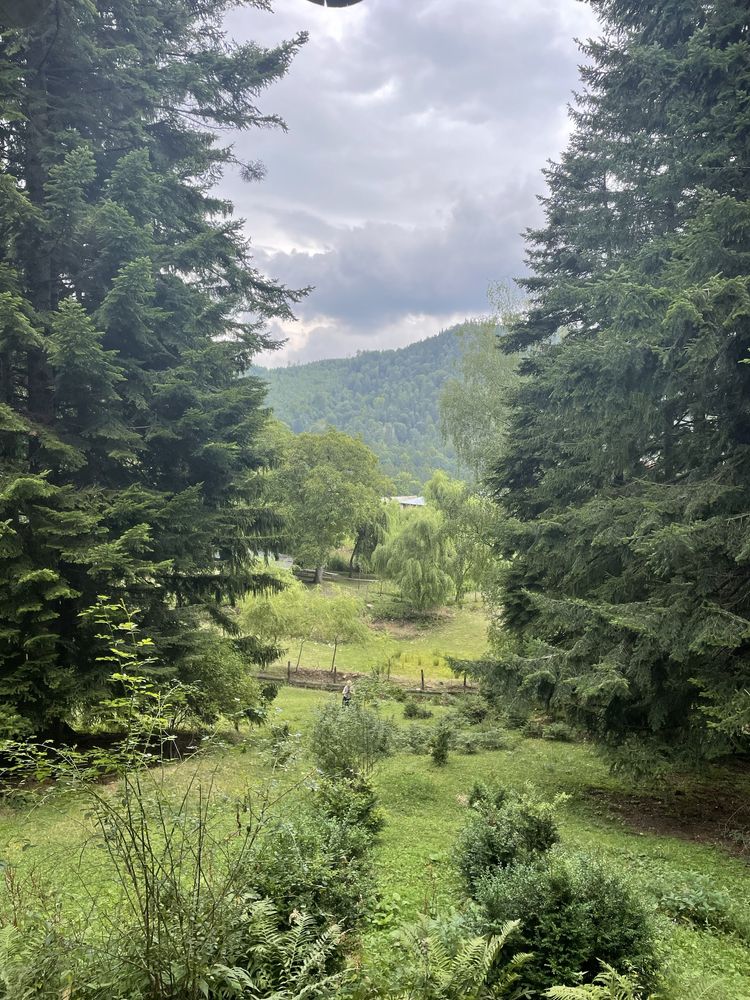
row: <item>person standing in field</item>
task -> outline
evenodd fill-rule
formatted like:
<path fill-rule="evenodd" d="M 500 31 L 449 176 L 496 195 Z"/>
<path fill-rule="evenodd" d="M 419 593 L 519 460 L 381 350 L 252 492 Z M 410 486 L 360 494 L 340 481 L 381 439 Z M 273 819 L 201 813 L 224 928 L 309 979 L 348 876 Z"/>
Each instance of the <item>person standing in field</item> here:
<path fill-rule="evenodd" d="M 342 697 L 342 706 L 347 707 L 350 703 L 352 699 L 353 693 L 353 689 L 351 684 L 348 680 L 343 688 Z"/>

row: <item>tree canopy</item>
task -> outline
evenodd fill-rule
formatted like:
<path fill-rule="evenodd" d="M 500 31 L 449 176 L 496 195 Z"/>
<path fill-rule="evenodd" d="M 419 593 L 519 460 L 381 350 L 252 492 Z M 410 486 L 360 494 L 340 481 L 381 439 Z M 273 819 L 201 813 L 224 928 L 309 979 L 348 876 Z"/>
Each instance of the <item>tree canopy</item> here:
<path fill-rule="evenodd" d="M 455 602 L 460 604 L 470 588 L 480 589 L 484 584 L 493 565 L 493 554 L 494 537 L 497 527 L 497 511 L 489 497 L 459 480 L 452 479 L 443 472 L 436 472 L 425 487 L 425 496 L 429 506 L 438 511 L 442 518 L 441 530 L 448 543 L 444 551 L 448 558 L 444 568 L 453 581 Z"/>
<path fill-rule="evenodd" d="M 431 506 L 404 511 L 395 511 L 386 537 L 374 551 L 373 564 L 377 572 L 397 585 L 404 601 L 416 612 L 431 611 L 445 602 L 453 590 L 453 581 L 448 571 L 450 562 L 454 554 L 451 542 L 444 530 L 442 514 Z"/>
<path fill-rule="evenodd" d="M 447 380 L 443 386 L 439 398 L 440 421 L 442 434 L 452 443 L 461 466 L 481 480 L 490 470 L 505 446 L 511 391 L 517 383 L 517 358 L 500 350 L 499 338 L 503 331 L 496 318 L 465 323 L 458 331 L 462 347 L 458 375 Z"/>
<path fill-rule="evenodd" d="M 584 46 L 583 91 L 573 112 L 574 132 L 563 158 L 547 170 L 546 224 L 527 235 L 531 276 L 522 283 L 532 298 L 527 314 L 505 340 L 508 351 L 527 350 L 509 424 L 508 448 L 493 477 L 497 497 L 510 518 L 501 536 L 501 550 L 512 561 L 506 577 L 505 619 L 520 640 L 520 656 L 503 666 L 506 675 L 553 678 L 556 702 L 594 729 L 614 737 L 630 732 L 708 748 L 712 743 L 711 720 L 738 742 L 747 744 L 750 635 L 750 377 L 749 174 L 747 166 L 749 64 L 746 4 L 671 0 L 654 6 L 614 0 L 592 0 L 602 24 L 602 36 Z"/>
<path fill-rule="evenodd" d="M 175 666 L 190 652 L 198 623 L 207 613 L 222 620 L 221 603 L 253 585 L 252 554 L 275 528 L 258 494 L 256 438 L 264 419 L 264 387 L 257 378 L 242 378 L 258 349 L 270 346 L 263 321 L 288 316 L 298 296 L 255 270 L 246 236 L 229 203 L 211 194 L 213 184 L 227 165 L 257 178 L 260 167 L 236 162 L 230 146 L 216 142 L 219 130 L 283 124 L 255 104 L 263 89 L 284 75 L 304 36 L 270 49 L 227 41 L 222 24 L 232 0 L 156 0 L 146 5 L 119 0 L 40 5 L 38 18 L 0 38 L 0 96 L 4 120 L 0 154 L 0 213 L 3 262 L 0 266 L 0 693 L 7 712 L 37 729 L 49 727 L 106 686 L 106 666 L 80 612 L 102 594 L 142 610 L 141 625 L 157 642 L 161 662 Z"/>
<path fill-rule="evenodd" d="M 332 428 L 320 434 L 306 433 L 294 436 L 276 425 L 282 443 L 280 464 L 269 474 L 269 493 L 284 518 L 283 544 L 300 564 L 315 567 L 317 581 L 321 582 L 323 570 L 330 555 L 348 539 L 354 538 L 362 525 L 377 519 L 383 496 L 389 486 L 379 467 L 377 456 L 362 442 Z"/>

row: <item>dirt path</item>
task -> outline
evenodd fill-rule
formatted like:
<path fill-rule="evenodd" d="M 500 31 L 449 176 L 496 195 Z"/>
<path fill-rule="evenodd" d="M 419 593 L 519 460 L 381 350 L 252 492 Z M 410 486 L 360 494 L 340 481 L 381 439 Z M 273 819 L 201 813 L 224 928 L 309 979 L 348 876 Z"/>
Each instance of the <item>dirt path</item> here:
<path fill-rule="evenodd" d="M 750 862 L 750 800 L 736 791 L 705 788 L 682 792 L 676 788 L 661 795 L 621 794 L 594 787 L 588 791 L 586 797 L 597 804 L 597 811 L 603 811 L 632 828 L 651 834 L 671 836 L 686 840 L 718 846 Z"/>

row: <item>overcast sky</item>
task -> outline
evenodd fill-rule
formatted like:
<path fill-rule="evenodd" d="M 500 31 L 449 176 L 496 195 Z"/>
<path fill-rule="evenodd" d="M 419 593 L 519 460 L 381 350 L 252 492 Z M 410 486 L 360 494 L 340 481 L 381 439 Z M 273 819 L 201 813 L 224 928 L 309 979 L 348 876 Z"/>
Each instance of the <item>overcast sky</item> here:
<path fill-rule="evenodd" d="M 349 355 L 359 350 L 399 346 L 433 334 L 458 320 L 487 311 L 487 288 L 492 281 L 508 281 L 523 272 L 522 229 L 540 221 L 536 195 L 544 191 L 540 168 L 564 148 L 568 129 L 566 107 L 576 83 L 580 56 L 574 38 L 590 35 L 596 28 L 590 9 L 578 0 L 366 0 L 349 9 L 324 9 L 304 0 L 275 0 L 273 14 L 240 8 L 228 22 L 232 36 L 270 44 L 306 29 L 311 36 L 286 78 L 263 95 L 262 110 L 282 114 L 290 132 L 251 132 L 236 137 L 235 150 L 240 159 L 263 160 L 268 173 L 260 184 L 245 184 L 227 175 L 222 187 L 246 222 L 260 268 L 294 287 L 316 286 L 297 311 L 298 321 L 273 332 L 288 339 L 285 348 L 260 361 L 275 364 Z"/>

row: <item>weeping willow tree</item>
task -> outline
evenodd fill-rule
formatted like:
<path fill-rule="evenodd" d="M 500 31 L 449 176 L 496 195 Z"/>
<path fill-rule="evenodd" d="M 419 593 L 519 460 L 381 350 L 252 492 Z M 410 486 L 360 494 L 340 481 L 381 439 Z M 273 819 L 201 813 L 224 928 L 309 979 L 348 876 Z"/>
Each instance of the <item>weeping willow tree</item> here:
<path fill-rule="evenodd" d="M 527 314 L 503 341 L 507 351 L 526 351 L 508 429 L 506 453 L 494 471 L 494 493 L 508 515 L 499 548 L 510 563 L 505 578 L 505 620 L 518 639 L 518 656 L 507 658 L 498 672 L 532 694 L 543 688 L 557 706 L 609 738 L 635 734 L 700 749 L 749 746 L 750 714 L 750 217 L 747 136 L 750 119 L 750 54 L 746 3 L 733 0 L 718 4 L 687 0 L 638 5 L 626 0 L 590 0 L 601 20 L 602 36 L 584 46 L 583 91 L 573 112 L 574 133 L 561 160 L 547 170 L 546 224 L 527 235 L 531 276 L 522 283 L 530 297 Z"/>
<path fill-rule="evenodd" d="M 455 587 L 448 568 L 454 553 L 452 544 L 444 529 L 442 515 L 435 509 L 427 507 L 406 511 L 400 511 L 394 515 L 386 538 L 374 551 L 372 561 L 375 572 L 396 584 L 404 601 L 416 612 L 429 611 L 445 603 Z"/>
<path fill-rule="evenodd" d="M 0 689 L 6 728 L 54 729 L 72 710 L 105 692 L 110 669 L 80 614 L 101 594 L 141 610 L 141 627 L 156 640 L 161 663 L 175 669 L 194 649 L 207 614 L 230 626 L 221 605 L 262 580 L 252 574 L 252 555 L 275 528 L 258 494 L 256 438 L 265 419 L 263 384 L 242 376 L 257 351 L 270 345 L 264 321 L 289 315 L 298 296 L 256 271 L 242 223 L 211 189 L 227 166 L 257 179 L 261 167 L 237 162 L 230 146 L 217 141 L 220 130 L 284 125 L 255 104 L 262 91 L 285 74 L 303 37 L 269 50 L 226 40 L 222 24 L 233 0 L 52 0 L 32 5 L 3 27 L 0 39 L 0 101 L 3 118 L 0 157 Z M 264 0 L 246 0 L 245 6 L 267 9 Z"/>

